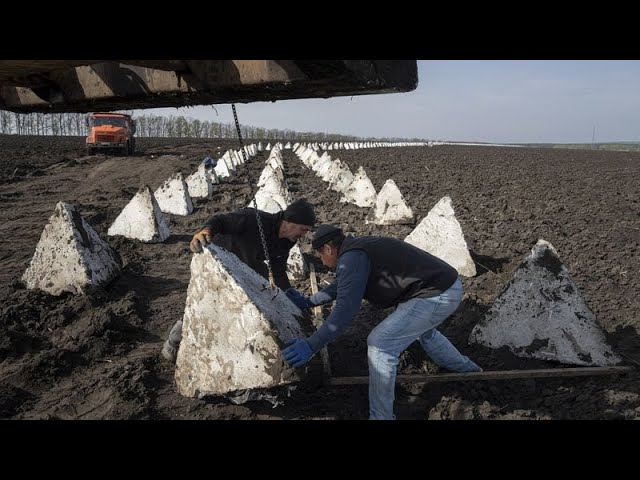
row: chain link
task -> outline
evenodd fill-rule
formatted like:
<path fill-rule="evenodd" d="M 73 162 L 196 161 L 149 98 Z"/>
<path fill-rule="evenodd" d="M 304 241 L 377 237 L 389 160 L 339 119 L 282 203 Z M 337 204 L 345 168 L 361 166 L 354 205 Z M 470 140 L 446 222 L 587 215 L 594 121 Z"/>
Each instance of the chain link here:
<path fill-rule="evenodd" d="M 275 284 L 271 266 L 271 264 L 261 219 L 258 212 L 256 196 L 253 191 L 253 184 L 248 164 L 238 119 L 236 111 L 235 104 L 232 104 L 232 109 L 233 113 L 238 137 L 241 149 L 243 161 L 245 165 L 247 181 L 250 189 L 250 194 L 252 195 L 253 205 L 255 212 L 260 237 L 268 270 L 269 284 L 272 289 L 275 289 Z"/>

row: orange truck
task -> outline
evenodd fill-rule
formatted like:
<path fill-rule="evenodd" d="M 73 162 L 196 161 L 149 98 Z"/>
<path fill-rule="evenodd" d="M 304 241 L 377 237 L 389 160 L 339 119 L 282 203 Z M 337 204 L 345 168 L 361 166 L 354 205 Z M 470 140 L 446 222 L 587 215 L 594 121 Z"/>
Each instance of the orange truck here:
<path fill-rule="evenodd" d="M 136 129 L 135 121 L 128 114 L 95 112 L 88 114 L 86 119 L 89 133 L 86 139 L 87 154 L 92 155 L 97 152 L 106 153 L 113 153 L 125 155 L 132 155 L 135 151 L 135 140 L 134 136 Z"/>

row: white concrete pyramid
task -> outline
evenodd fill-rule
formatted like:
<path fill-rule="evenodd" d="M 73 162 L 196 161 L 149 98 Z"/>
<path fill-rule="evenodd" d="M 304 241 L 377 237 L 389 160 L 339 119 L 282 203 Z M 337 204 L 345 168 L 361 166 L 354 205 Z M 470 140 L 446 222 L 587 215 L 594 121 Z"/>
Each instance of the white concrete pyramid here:
<path fill-rule="evenodd" d="M 330 156 L 325 152 L 320 158 L 314 165 L 313 170 L 315 170 L 317 176 L 321 178 L 322 180 L 326 181 L 328 177 L 328 174 L 333 163 Z"/>
<path fill-rule="evenodd" d="M 284 165 L 282 159 L 282 154 L 280 150 L 276 148 L 273 148 L 266 162 L 266 163 L 270 165 L 274 168 L 279 168 L 284 169 Z"/>
<path fill-rule="evenodd" d="M 353 181 L 346 190 L 339 202 L 349 202 L 361 207 L 371 207 L 375 205 L 376 199 L 376 193 L 375 188 L 366 174 L 364 169 L 361 165 L 354 176 Z"/>
<path fill-rule="evenodd" d="M 249 159 L 248 154 L 248 153 L 245 146 L 245 149 L 239 149 L 235 151 L 233 155 L 234 159 L 234 167 L 237 167 L 236 168 L 240 165 L 245 163 L 245 158 Z"/>
<path fill-rule="evenodd" d="M 331 161 L 331 157 L 326 151 L 320 156 L 318 161 L 323 161 L 327 159 L 330 161 Z"/>
<path fill-rule="evenodd" d="M 290 280 L 294 280 L 302 278 L 306 276 L 307 271 L 306 264 L 304 261 L 302 253 L 298 244 L 297 244 L 289 251 L 289 255 L 287 261 L 287 274 Z"/>
<path fill-rule="evenodd" d="M 118 255 L 82 217 L 72 205 L 59 202 L 42 233 L 29 266 L 23 275 L 22 280 L 28 289 L 39 289 L 56 296 L 66 292 L 80 294 L 92 287 L 99 287 L 107 284 L 118 275 L 121 269 L 121 261 Z"/>
<path fill-rule="evenodd" d="M 327 175 L 327 180 L 329 184 L 328 188 L 339 193 L 345 193 L 347 190 L 354 180 L 354 176 L 346 162 L 341 162 L 340 159 L 336 159 L 333 163 Z"/>
<path fill-rule="evenodd" d="M 308 167 L 311 168 L 311 164 L 309 160 L 311 156 L 314 152 L 311 148 L 303 147 L 303 150 L 299 153 L 299 157 L 303 164 Z"/>
<path fill-rule="evenodd" d="M 495 301 L 482 322 L 476 325 L 472 331 L 469 340 L 493 348 L 507 346 L 516 356 L 561 362 L 566 364 L 608 366 L 622 361 L 611 349 L 593 314 L 588 308 L 553 246 L 545 240 L 539 240 L 530 253 L 523 261 L 506 288 Z"/>
<path fill-rule="evenodd" d="M 268 143 L 265 149 L 266 150 L 268 151 L 272 149 L 270 148 L 272 148 L 270 143 Z"/>
<path fill-rule="evenodd" d="M 220 395 L 245 389 L 274 387 L 300 380 L 297 372 L 286 364 L 281 354 L 281 347 L 286 340 L 304 336 L 297 318 L 302 313 L 281 290 L 274 299 L 272 289 L 262 290 L 268 282 L 233 254 L 213 244 L 208 244 L 203 253 L 193 255 L 191 263 L 191 274 L 183 320 L 182 340 L 177 355 L 175 377 L 178 390 L 182 395 L 201 398 L 208 395 Z"/>
<path fill-rule="evenodd" d="M 228 149 L 230 150 L 226 150 L 222 156 L 221 155 L 217 163 L 221 162 L 219 161 L 224 161 L 225 165 L 227 165 L 227 169 L 229 167 L 229 163 L 231 159 L 231 156 L 232 150 Z"/>
<path fill-rule="evenodd" d="M 255 199 L 257 205 L 257 209 L 271 213 L 277 213 L 286 209 L 288 202 L 286 197 L 280 193 L 260 189 L 256 192 Z M 253 198 L 246 207 L 254 208 L 254 202 Z"/>
<path fill-rule="evenodd" d="M 317 153 L 317 152 L 312 149 L 310 149 L 310 153 L 308 158 L 307 160 L 307 164 L 312 170 L 317 171 L 317 170 L 319 166 L 318 164 L 320 160 L 320 156 Z"/>
<path fill-rule="evenodd" d="M 164 182 L 154 193 L 154 194 L 162 212 L 169 213 L 182 216 L 191 214 L 193 210 L 192 200 L 189 194 L 187 185 L 181 172 Z"/>
<path fill-rule="evenodd" d="M 170 236 L 170 231 L 167 220 L 161 210 L 153 194 L 148 186 L 143 186 L 123 209 L 111 226 L 108 231 L 108 235 L 112 236 L 119 235 L 149 243 L 162 242 Z"/>
<path fill-rule="evenodd" d="M 228 159 L 229 165 L 234 171 L 238 165 L 239 166 L 241 162 L 240 161 L 242 157 L 241 151 L 232 149 L 228 151 L 229 155 Z"/>
<path fill-rule="evenodd" d="M 262 171 L 257 184 L 259 188 L 267 187 L 268 190 L 273 191 L 280 191 L 282 187 L 284 180 L 284 173 L 281 168 L 277 167 L 274 168 L 271 164 L 267 164 Z"/>
<path fill-rule="evenodd" d="M 365 223 L 371 223 L 381 225 L 410 224 L 414 223 L 414 216 L 412 211 L 407 205 L 402 194 L 395 183 L 392 179 L 388 179 L 383 186 L 381 190 L 377 195 L 376 203 L 365 219 Z"/>
<path fill-rule="evenodd" d="M 187 177 L 186 182 L 189 194 L 191 198 L 212 198 L 213 186 L 211 174 L 206 168 L 204 164 L 200 164 L 197 171 Z"/>
<path fill-rule="evenodd" d="M 215 172 L 218 178 L 225 178 L 231 176 L 231 171 L 229 167 L 225 158 L 228 152 L 226 152 L 217 162 L 216 167 L 214 167 Z"/>
<path fill-rule="evenodd" d="M 321 156 L 320 158 L 316 152 L 311 152 L 311 155 L 308 160 L 311 170 L 317 173 L 315 174 L 321 178 L 324 173 L 328 170 L 331 165 L 331 157 L 327 154 Z"/>
<path fill-rule="evenodd" d="M 276 156 L 273 156 L 268 159 L 267 164 L 267 165 L 271 166 L 274 170 L 278 170 L 282 171 L 284 176 L 284 165 L 281 159 Z M 276 150 L 271 150 L 274 151 L 278 151 Z"/>
<path fill-rule="evenodd" d="M 285 209 L 289 202 L 289 193 L 284 180 L 284 174 L 279 168 L 275 169 L 270 165 L 266 165 L 262 172 L 258 184 L 259 188 L 255 195 L 258 209 L 272 213 L 276 213 Z M 253 208 L 254 204 L 252 199 L 247 206 Z"/>
<path fill-rule="evenodd" d="M 231 173 L 233 173 L 241 163 L 239 159 L 240 157 L 240 151 L 232 150 L 231 151 L 230 149 L 228 158 L 225 160 L 229 169 Z"/>
<path fill-rule="evenodd" d="M 476 274 L 475 264 L 471 257 L 460 225 L 455 216 L 451 198 L 446 195 L 434 206 L 416 228 L 406 237 L 404 241 L 430 253 L 448 263 L 456 269 L 461 276 L 471 277 Z"/>

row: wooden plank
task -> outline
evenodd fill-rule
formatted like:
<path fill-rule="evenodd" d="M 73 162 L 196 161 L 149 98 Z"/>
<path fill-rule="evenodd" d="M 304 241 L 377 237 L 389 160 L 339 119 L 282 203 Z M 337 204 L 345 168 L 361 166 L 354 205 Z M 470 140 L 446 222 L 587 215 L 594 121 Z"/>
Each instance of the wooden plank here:
<path fill-rule="evenodd" d="M 632 371 L 635 367 L 625 366 L 612 366 L 610 367 L 590 367 L 543 369 L 521 370 L 493 371 L 458 373 L 452 373 L 432 375 L 422 374 L 397 375 L 396 379 L 397 383 L 430 383 L 439 382 L 472 381 L 501 380 L 535 378 L 568 377 L 589 376 L 623 374 Z M 368 383 L 368 376 L 352 376 L 350 377 L 335 377 L 331 379 L 330 385 L 351 385 Z"/>
<path fill-rule="evenodd" d="M 320 355 L 323 366 L 323 383 L 327 385 L 331 384 L 331 369 L 327 347 L 325 346 L 320 350 Z M 322 308 L 319 306 L 313 308 L 313 323 L 317 330 L 323 324 L 322 314 Z M 309 262 L 310 279 L 312 294 L 317 293 L 318 289 L 314 263 Z"/>
<path fill-rule="evenodd" d="M 315 272 L 315 267 L 313 263 L 309 264 L 310 275 L 310 279 L 312 294 L 314 294 L 318 292 L 317 280 Z M 318 329 L 322 322 L 321 314 L 322 316 L 321 307 L 317 306 L 312 309 L 314 316 L 314 325 Z"/>

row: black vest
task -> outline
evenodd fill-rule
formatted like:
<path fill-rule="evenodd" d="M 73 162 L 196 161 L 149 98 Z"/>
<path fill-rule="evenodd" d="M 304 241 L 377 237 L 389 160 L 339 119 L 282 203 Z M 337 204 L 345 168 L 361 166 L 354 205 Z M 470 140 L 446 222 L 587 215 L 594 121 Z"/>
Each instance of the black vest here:
<path fill-rule="evenodd" d="M 368 255 L 370 262 L 370 271 L 364 296 L 370 303 L 386 308 L 416 297 L 430 297 L 437 296 L 451 287 L 458 277 L 456 269 L 440 259 L 406 242 L 391 237 L 355 237 L 348 235 L 340 247 L 339 256 L 350 250 L 363 250 Z"/>

